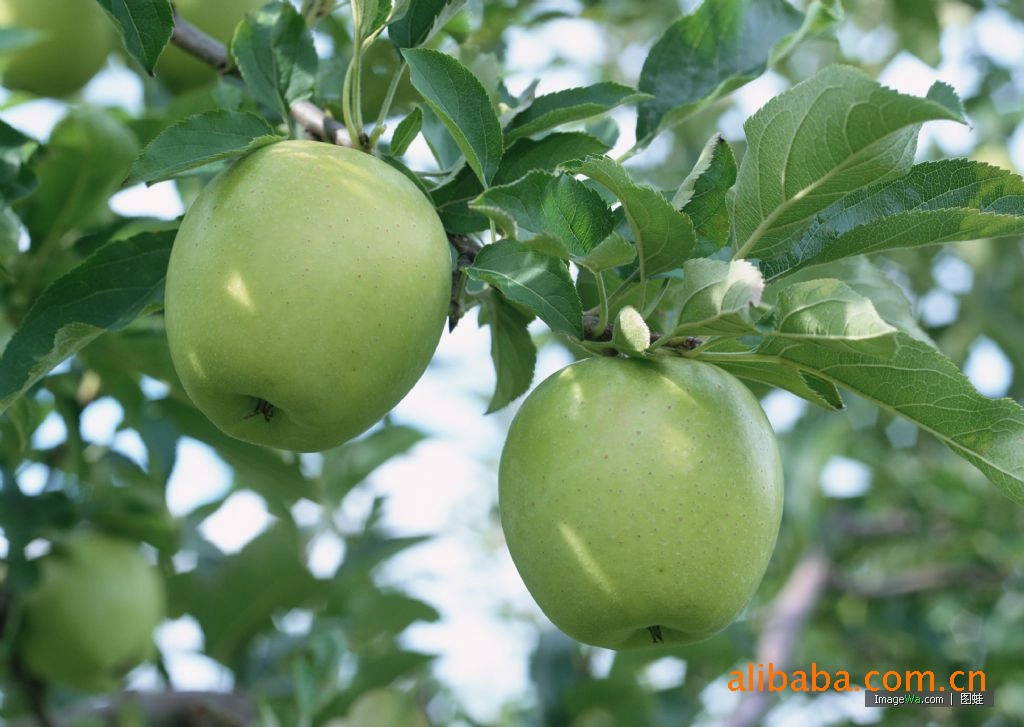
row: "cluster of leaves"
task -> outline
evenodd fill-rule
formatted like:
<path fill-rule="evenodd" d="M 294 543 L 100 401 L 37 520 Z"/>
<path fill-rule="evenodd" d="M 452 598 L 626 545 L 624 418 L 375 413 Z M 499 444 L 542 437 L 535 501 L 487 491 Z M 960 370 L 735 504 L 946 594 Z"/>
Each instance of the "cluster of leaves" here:
<path fill-rule="evenodd" d="M 801 39 L 836 18 L 837 7 L 814 2 L 804 15 L 780 1 L 705 4 L 669 27 L 647 57 L 637 90 L 609 82 L 534 97 L 532 90 L 514 99 L 499 81 L 492 90 L 454 56 L 424 46 L 449 9 L 447 2 L 414 6 L 417 10 L 393 21 L 391 2 L 356 3 L 353 61 L 387 27 L 423 101 L 397 127 L 387 159 L 394 164 L 416 135 L 423 132 L 447 177 L 428 189 L 450 234 L 493 233 L 497 236 L 467 268 L 466 301 L 485 305 L 499 380 L 490 410 L 500 408 L 529 388 L 535 354 L 526 326 L 533 317 L 591 349 L 610 347 L 633 355 L 686 355 L 713 361 L 740 376 L 788 390 L 825 407 L 843 408 L 840 386 L 905 416 L 943 440 L 1016 500 L 1024 500 L 1024 464 L 1020 460 L 1024 413 L 1014 402 L 986 400 L 916 328 L 902 293 L 859 255 L 921 245 L 1024 233 L 1020 177 L 976 162 L 953 160 L 913 165 L 918 130 L 925 121 L 965 121 L 961 104 L 949 87 L 937 83 L 923 99 L 886 89 L 850 67 L 829 67 L 774 99 L 746 123 L 747 150 L 738 168 L 729 144 L 716 136 L 676 192 L 666 194 L 637 183 L 623 164 L 604 155 L 610 143 L 591 132 L 558 130 L 625 104 L 637 104 L 637 148 L 790 52 Z M 313 97 L 318 66 L 311 31 L 289 4 L 272 4 L 239 25 L 230 52 L 254 101 L 280 123 L 296 103 Z M 132 180 L 152 182 L 224 160 L 280 138 L 266 119 L 244 110 L 217 109 L 190 117 L 157 135 L 132 165 Z M 4 357 L 23 356 L 19 380 L 2 392 L 9 400 L 68 352 L 66 334 L 48 353 L 22 352 L 18 336 Z M 153 289 L 139 289 L 130 306 L 121 301 L 116 310 L 121 325 L 144 311 Z M 345 121 L 355 139 L 374 144 L 384 126 L 367 135 L 347 97 Z M 154 18 L 136 15 L 121 26 L 141 33 Z M 144 34 L 147 39 L 170 36 L 167 18 L 155 18 L 159 32 Z M 120 327 L 116 319 L 88 323 L 94 332 Z M 136 58 L 151 67 L 157 55 L 143 47 Z M 166 251 L 165 237 L 146 248 Z M 159 251 L 151 280 L 159 285 Z M 22 332 L 40 323 L 30 318 Z"/>

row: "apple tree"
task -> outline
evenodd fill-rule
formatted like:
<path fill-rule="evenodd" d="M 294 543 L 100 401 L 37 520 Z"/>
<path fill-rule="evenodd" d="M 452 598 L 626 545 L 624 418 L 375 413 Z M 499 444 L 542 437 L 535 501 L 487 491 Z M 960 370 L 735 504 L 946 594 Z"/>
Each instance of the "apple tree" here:
<path fill-rule="evenodd" d="M 772 714 L 809 724 L 868 718 L 918 725 L 918 713 L 864 710 L 862 693 L 729 691 L 729 674 L 753 664 L 847 672 L 858 686 L 870 670 L 985 671 L 995 708 L 928 713 L 938 724 L 1024 720 L 1024 585 L 1019 534 L 1024 526 L 1024 180 L 1012 168 L 1024 159 L 1024 10 L 1009 1 L 706 0 L 702 2 L 406 0 L 0 0 L 0 518 L 4 563 L 0 593 L 0 712 L 12 725 L 511 725 L 760 724 Z M 438 604 L 380 573 L 436 536 L 395 533 L 368 482 L 428 442 L 432 432 L 390 412 L 437 363 L 435 349 L 468 330 L 488 341 L 491 388 L 472 416 L 509 430 L 507 446 L 480 456 L 489 473 L 477 547 L 508 551 L 537 607 L 509 607 L 476 648 L 483 673 L 514 659 L 491 646 L 498 630 L 529 635 L 528 688 L 482 709 L 436 665 L 439 653 L 409 642 L 409 629 L 443 620 Z M 196 445 L 229 473 L 229 486 L 180 511 L 168 502 Z M 211 533 L 218 512 L 238 493 L 258 495 L 268 521 L 237 549 L 220 547 Z M 194 632 L 196 656 L 220 675 L 193 685 L 169 657 L 177 627 Z M 133 212 L 124 194 L 170 193 L 183 215 Z M 94 421 L 110 408 L 134 449 L 94 437 Z M 325 535 L 343 551 L 328 570 L 311 566 L 311 552 Z M 444 379 L 455 397 L 474 365 L 451 363 Z M 541 383 L 547 351 L 574 362 Z M 137 104 L 98 91 L 103 86 L 140 90 Z"/>

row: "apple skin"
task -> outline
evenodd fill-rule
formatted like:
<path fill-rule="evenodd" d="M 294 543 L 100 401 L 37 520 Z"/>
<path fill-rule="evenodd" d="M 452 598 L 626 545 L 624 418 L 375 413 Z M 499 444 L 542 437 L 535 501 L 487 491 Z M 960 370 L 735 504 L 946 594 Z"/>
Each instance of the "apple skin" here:
<path fill-rule="evenodd" d="M 3 72 L 3 86 L 9 89 L 26 91 L 42 96 L 61 98 L 80 90 L 103 66 L 114 45 L 114 24 L 95 0 L 0 0 L 0 26 L 15 26 L 39 32 L 43 35 L 37 42 L 14 50 L 6 59 Z"/>
<path fill-rule="evenodd" d="M 373 156 L 352 149 L 311 141 L 284 141 L 259 149 L 220 174 L 202 191 L 185 216 L 172 250 L 166 283 L 165 322 L 172 360 L 187 393 L 210 420 L 226 433 L 241 440 L 296 451 L 323 451 L 364 432 L 398 403 L 419 379 L 432 357 L 447 316 L 451 285 L 451 259 L 446 234 L 431 202 L 403 174 Z"/>
<path fill-rule="evenodd" d="M 688 359 L 593 358 L 574 363 L 544 381 L 527 398 L 512 422 L 499 464 L 499 499 L 501 520 L 510 554 L 532 596 L 551 621 L 569 636 L 584 643 L 614 649 L 694 642 L 712 636 L 734 620 L 758 587 L 771 556 L 781 520 L 783 497 L 782 465 L 774 433 L 755 397 L 742 383 L 718 367 Z"/>
<path fill-rule="evenodd" d="M 235 28 L 247 12 L 262 7 L 268 0 L 175 0 L 174 5 L 181 16 L 207 34 L 226 45 L 230 44 Z M 181 93 L 208 85 L 216 79 L 218 74 L 212 67 L 176 46 L 168 45 L 161 55 L 155 68 L 155 73 L 174 93 Z"/>
<path fill-rule="evenodd" d="M 46 681 L 58 683 L 83 692 L 101 692 L 113 690 L 123 675 L 150 656 L 153 650 L 152 631 L 164 619 L 165 599 L 163 583 L 155 568 L 149 564 L 132 542 L 84 530 L 56 546 L 40 563 L 40 579 L 25 598 L 25 617 L 20 652 L 29 671 Z"/>

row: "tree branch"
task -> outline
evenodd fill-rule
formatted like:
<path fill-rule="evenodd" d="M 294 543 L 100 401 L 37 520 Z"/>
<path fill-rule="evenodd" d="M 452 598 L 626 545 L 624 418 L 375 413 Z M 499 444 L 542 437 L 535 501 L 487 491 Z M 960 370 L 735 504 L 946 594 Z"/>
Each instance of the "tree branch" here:
<path fill-rule="evenodd" d="M 50 724 L 56 727 L 71 727 L 86 720 L 101 720 L 105 723 L 113 723 L 117 716 L 130 706 L 142 713 L 145 724 L 155 727 L 171 727 L 175 725 L 188 725 L 192 727 L 244 727 L 256 721 L 256 711 L 249 698 L 237 693 L 190 691 L 162 692 L 124 692 L 113 696 L 83 701 L 52 715 Z M 35 717 L 25 717 L 12 721 L 9 727 L 40 727 Z"/>
<path fill-rule="evenodd" d="M 831 584 L 836 589 L 864 598 L 892 598 L 910 595 L 924 591 L 998 585 L 1006 579 L 1007 574 L 997 569 L 965 566 L 949 566 L 942 564 L 924 566 L 916 569 L 903 572 L 892 578 L 887 578 L 876 583 L 866 582 L 862 579 L 849 578 L 837 573 L 832 575 Z"/>
<path fill-rule="evenodd" d="M 772 663 L 775 670 L 787 670 L 798 637 L 828 583 L 832 567 L 830 562 L 822 551 L 816 549 L 804 555 L 794 568 L 783 587 L 772 603 L 759 639 L 757 651 L 757 663 L 765 664 Z M 724 723 L 728 727 L 754 727 L 761 724 L 774 696 L 770 691 L 754 691 L 743 692 L 736 709 Z"/>
<path fill-rule="evenodd" d="M 223 74 L 238 75 L 232 65 L 226 47 L 218 41 L 187 21 L 175 12 L 172 39 L 173 43 Z M 342 146 L 352 146 L 351 140 L 343 125 L 328 115 L 325 111 L 309 101 L 296 101 L 291 106 L 291 117 L 314 137 Z"/>

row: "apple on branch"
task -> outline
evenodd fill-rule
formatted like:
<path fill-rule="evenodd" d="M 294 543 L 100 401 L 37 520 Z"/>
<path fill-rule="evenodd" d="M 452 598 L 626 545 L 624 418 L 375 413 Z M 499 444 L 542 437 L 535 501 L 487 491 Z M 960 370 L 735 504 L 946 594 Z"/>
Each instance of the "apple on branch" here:
<path fill-rule="evenodd" d="M 284 141 L 262 148 L 232 165 L 206 186 L 188 211 L 177 234 L 168 267 L 165 308 L 166 331 L 174 365 L 191 400 L 224 432 L 241 440 L 296 451 L 321 451 L 338 445 L 368 429 L 400 401 L 422 375 L 436 348 L 447 316 L 451 287 L 451 256 L 446 234 L 431 202 L 404 174 L 365 152 L 314 141 Z"/>
<path fill-rule="evenodd" d="M 651 360 L 600 357 L 577 362 L 547 379 L 530 394 L 513 421 L 500 461 L 499 480 L 500 515 L 510 554 L 534 599 L 555 625 L 580 642 L 615 649 L 694 642 L 714 635 L 737 617 L 760 583 L 772 553 L 781 520 L 783 497 L 782 465 L 773 430 L 753 394 L 734 377 L 715 366 L 683 358 Z"/>

